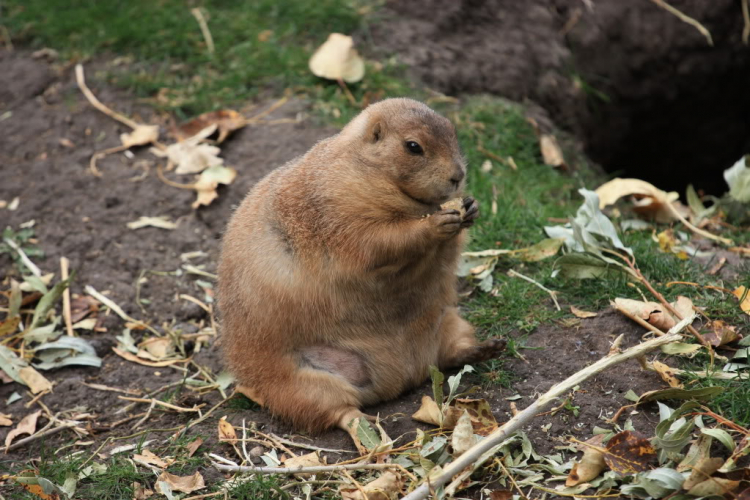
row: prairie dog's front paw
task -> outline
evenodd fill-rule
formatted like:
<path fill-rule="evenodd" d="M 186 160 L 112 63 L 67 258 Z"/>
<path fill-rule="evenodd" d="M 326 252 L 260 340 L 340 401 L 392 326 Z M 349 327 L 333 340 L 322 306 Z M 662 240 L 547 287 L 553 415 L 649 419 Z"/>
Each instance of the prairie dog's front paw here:
<path fill-rule="evenodd" d="M 451 209 L 445 209 L 431 215 L 429 219 L 431 225 L 439 237 L 445 238 L 446 239 L 454 236 L 461 230 L 462 218 L 459 211 Z"/>
<path fill-rule="evenodd" d="M 479 215 L 479 206 L 478 201 L 471 197 L 468 197 L 463 199 L 463 207 L 465 211 L 462 222 L 461 227 L 466 228 L 472 226 Z"/>

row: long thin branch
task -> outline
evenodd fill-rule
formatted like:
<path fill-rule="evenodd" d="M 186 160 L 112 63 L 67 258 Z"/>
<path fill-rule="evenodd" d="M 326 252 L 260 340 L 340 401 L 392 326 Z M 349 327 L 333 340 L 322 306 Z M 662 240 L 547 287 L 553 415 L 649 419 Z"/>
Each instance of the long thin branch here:
<path fill-rule="evenodd" d="M 652 2 L 666 10 L 677 17 L 682 21 L 693 26 L 706 38 L 709 45 L 712 46 L 714 45 L 710 32 L 699 22 L 683 13 L 674 7 L 668 4 L 663 0 L 651 0 Z"/>
<path fill-rule="evenodd" d="M 96 108 L 103 113 L 120 122 L 134 129 L 138 128 L 138 123 L 123 115 L 112 110 L 99 101 L 97 98 L 86 85 L 84 76 L 83 67 L 81 64 L 77 64 L 75 68 L 76 80 L 80 89 L 89 102 Z"/>
<path fill-rule="evenodd" d="M 270 474 L 288 474 L 338 472 L 349 470 L 370 470 L 399 469 L 403 467 L 398 464 L 361 464 L 339 465 L 300 467 L 260 467 L 250 466 L 228 465 L 213 462 L 213 466 L 220 471 L 235 472 L 248 472 L 261 475 Z M 222 458 L 212 454 L 208 454 L 212 458 L 217 459 Z"/>
<path fill-rule="evenodd" d="M 74 336 L 72 325 L 71 312 L 71 300 L 70 287 L 66 287 L 63 293 L 63 315 L 67 333 L 68 336 Z M 69 260 L 65 257 L 60 257 L 61 276 L 61 280 L 66 281 L 69 276 Z"/>
<path fill-rule="evenodd" d="M 742 41 L 746 46 L 750 37 L 750 10 L 748 7 L 748 0 L 742 0 L 742 10 L 744 22 L 744 26 L 742 36 Z"/>
<path fill-rule="evenodd" d="M 642 356 L 646 353 L 663 345 L 680 340 L 682 336 L 678 333 L 670 333 L 632 347 L 621 353 L 610 355 L 579 371 L 551 388 L 533 403 L 513 417 L 507 422 L 471 448 L 453 462 L 445 466 L 443 473 L 422 484 L 412 492 L 403 498 L 406 500 L 423 500 L 430 494 L 430 488 L 436 488 L 448 482 L 454 476 L 470 466 L 475 469 L 493 456 L 496 451 L 496 447 L 504 441 L 513 433 L 526 424 L 555 399 L 565 394 L 574 387 L 605 370 L 624 361 Z"/>
<path fill-rule="evenodd" d="M 15 251 L 16 251 L 24 265 L 25 265 L 34 276 L 41 278 L 42 274 L 40 269 L 32 262 L 21 248 L 12 239 L 8 238 L 3 238 L 3 241 Z"/>

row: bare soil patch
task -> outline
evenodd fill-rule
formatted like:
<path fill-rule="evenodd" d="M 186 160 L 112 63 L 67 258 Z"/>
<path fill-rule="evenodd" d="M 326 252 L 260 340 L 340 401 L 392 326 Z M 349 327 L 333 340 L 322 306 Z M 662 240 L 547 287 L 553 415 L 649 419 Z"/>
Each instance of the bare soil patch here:
<path fill-rule="evenodd" d="M 220 190 L 220 197 L 211 206 L 192 210 L 193 191 L 170 188 L 156 177 L 152 154 L 138 150 L 132 159 L 118 153 L 98 163 L 103 175 L 100 179 L 88 172 L 89 157 L 96 151 L 118 144 L 124 127 L 92 108 L 78 91 L 70 68 L 60 70 L 31 59 L 27 53 L 0 53 L 0 82 L 2 109 L 13 113 L 0 123 L 0 199 L 21 198 L 17 211 L 0 210 L 2 225 L 15 227 L 32 219 L 46 259 L 36 262 L 46 271 L 58 271 L 59 257 L 67 257 L 78 274 L 71 291 L 80 294 L 86 284 L 105 292 L 129 314 L 157 325 L 173 321 L 173 328 L 196 332 L 198 322 L 206 319 L 203 309 L 178 298 L 179 294 L 199 295 L 194 276 L 148 275 L 140 296 L 151 301 L 142 312 L 135 302 L 136 283 L 143 270 L 169 272 L 180 268 L 182 252 L 204 251 L 207 255 L 193 264 L 204 264 L 206 272 L 214 272 L 223 228 L 232 209 L 264 174 L 304 151 L 336 130 L 316 126 L 311 119 L 294 124 L 247 127 L 235 133 L 221 150 L 227 164 L 240 171 L 236 182 Z M 476 396 L 488 399 L 499 423 L 507 420 L 510 411 L 508 397 L 519 394 L 518 407 L 523 408 L 553 384 L 606 354 L 616 335 L 626 334 L 625 347 L 638 343 L 642 330 L 609 311 L 570 327 L 555 325 L 541 327 L 522 341 L 529 348 L 522 351 L 527 360 L 509 359 L 504 366 L 514 377 L 511 388 L 485 387 Z M 127 404 L 117 394 L 88 388 L 82 382 L 149 391 L 180 380 L 183 374 L 170 368 L 150 368 L 123 360 L 111 351 L 125 324 L 113 313 L 103 322 L 108 331 L 86 335 L 103 359 L 103 368 L 64 368 L 44 373 L 55 384 L 53 393 L 41 398 L 52 412 L 83 406 L 96 415 L 90 429 L 97 445 L 109 435 L 132 434 L 129 424 L 110 431 L 108 425 L 128 415 L 114 412 Z M 564 410 L 534 421 L 527 430 L 539 453 L 549 452 L 565 434 L 589 437 L 592 428 L 626 402 L 621 396 L 633 387 L 639 392 L 664 386 L 654 374 L 641 371 L 633 362 L 612 373 L 604 373 L 574 395 L 572 404 L 581 408 L 578 417 Z M 367 411 L 380 414 L 390 435 L 409 441 L 418 425 L 409 417 L 418 407 L 422 395 L 431 393 L 428 382 L 423 387 Z M 224 453 L 230 448 L 216 442 L 217 419 L 225 414 L 237 426 L 245 419 L 282 436 L 292 431 L 262 410 L 233 410 L 228 407 L 218 410 L 210 419 L 189 432 L 206 437 L 205 448 Z M 106 105 L 146 123 L 165 123 L 165 118 L 127 94 L 90 79 L 89 84 Z M 64 432 L 1 457 L 0 470 L 18 466 L 39 455 L 42 444 L 52 450 L 75 439 Z M 2 411 L 13 414 L 14 422 L 37 408 L 24 406 L 31 398 L 18 383 L 0 384 L 0 402 L 16 391 L 26 395 Z M 141 216 L 167 215 L 180 224 L 173 232 L 152 227 L 131 231 L 125 225 Z M 155 410 L 146 427 L 164 428 L 188 422 L 193 415 Z M 321 447 L 354 450 L 348 438 L 342 431 L 332 431 L 307 441 Z M 214 344 L 197 355 L 196 362 L 218 373 L 222 366 Z M 175 402 L 187 406 L 204 401 L 209 407 L 221 400 L 217 392 L 199 398 L 185 389 Z M 273 113 L 272 118 L 294 117 L 309 110 L 306 102 L 294 100 Z M 636 429 L 649 434 L 658 418 L 645 411 L 633 416 Z M 7 255 L 0 255 L 0 281 L 19 276 Z M 219 478 L 215 471 L 204 471 L 208 481 Z M 479 379 L 467 377 L 463 386 L 468 387 Z M 0 442 L 9 430 L 1 428 Z M 257 103 L 259 111 L 269 103 Z"/>

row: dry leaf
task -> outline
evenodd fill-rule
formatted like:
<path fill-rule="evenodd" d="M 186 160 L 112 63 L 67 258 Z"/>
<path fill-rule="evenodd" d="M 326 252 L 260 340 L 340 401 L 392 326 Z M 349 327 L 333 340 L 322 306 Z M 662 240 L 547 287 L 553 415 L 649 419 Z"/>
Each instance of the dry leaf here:
<path fill-rule="evenodd" d="M 222 416 L 219 421 L 218 424 L 219 442 L 227 442 L 231 444 L 236 444 L 238 439 L 234 428 L 231 423 L 226 420 L 227 416 Z"/>
<path fill-rule="evenodd" d="M 0 426 L 11 426 L 12 424 L 12 415 L 8 414 L 0 413 Z"/>
<path fill-rule="evenodd" d="M 604 435 L 598 434 L 587 440 L 585 443 L 591 446 L 583 446 L 583 455 L 580 462 L 575 463 L 568 476 L 565 485 L 570 487 L 593 480 L 607 467 L 604 458 L 604 454 L 601 448 Z"/>
<path fill-rule="evenodd" d="M 542 134 L 539 139 L 541 153 L 545 164 L 557 168 L 565 168 L 565 161 L 560 147 L 555 136 L 550 134 Z"/>
<path fill-rule="evenodd" d="M 326 465 L 326 463 L 321 460 L 317 452 L 313 452 L 296 457 L 287 458 L 283 463 L 284 467 L 294 468 L 303 467 L 314 467 Z M 302 473 L 304 474 L 295 474 L 299 477 L 308 477 L 313 474 Z"/>
<path fill-rule="evenodd" d="M 632 316 L 637 316 L 663 331 L 667 331 L 677 324 L 680 320 L 672 316 L 661 304 L 654 302 L 645 302 L 637 300 L 620 298 L 614 299 L 614 305 L 616 309 L 623 309 L 629 312 Z M 683 318 L 692 315 L 693 307 L 692 301 L 688 298 L 680 295 L 678 299 L 670 304 Z"/>
<path fill-rule="evenodd" d="M 638 200 L 633 210 L 640 214 L 647 214 L 658 222 L 670 222 L 676 218 L 668 206 L 670 202 L 677 208 L 675 203 L 680 196 L 675 192 L 666 193 L 647 182 L 639 179 L 626 178 L 628 179 L 616 178 L 598 187 L 595 191 L 600 201 L 600 209 L 613 204 L 622 197 L 634 195 Z"/>
<path fill-rule="evenodd" d="M 37 394 L 44 391 L 51 390 L 52 384 L 42 375 L 32 367 L 28 366 L 19 370 L 19 376 L 23 382 L 28 386 L 33 394 Z"/>
<path fill-rule="evenodd" d="M 240 128 L 244 127 L 247 123 L 247 119 L 235 110 L 221 110 L 204 113 L 173 130 L 172 132 L 176 139 L 180 141 L 187 139 L 196 135 L 211 125 L 216 125 L 219 132 L 217 143 L 223 142 L 230 133 Z"/>
<path fill-rule="evenodd" d="M 513 496 L 513 492 L 509 490 L 494 490 L 490 492 L 490 500 L 511 500 Z"/>
<path fill-rule="evenodd" d="M 455 402 L 455 412 L 460 417 L 465 410 L 470 416 L 474 434 L 484 436 L 488 435 L 499 426 L 491 410 L 489 403 L 483 399 L 464 399 L 458 398 Z M 444 427 L 446 427 L 446 422 L 444 421 Z"/>
<path fill-rule="evenodd" d="M 730 343 L 740 337 L 739 333 L 737 332 L 736 327 L 727 325 L 723 320 L 715 320 L 710 323 L 712 330 L 708 333 L 704 334 L 704 339 L 712 345 L 712 346 L 717 347 Z"/>
<path fill-rule="evenodd" d="M 64 147 L 70 149 L 75 148 L 75 144 L 70 140 L 66 138 L 60 138 L 59 140 L 59 144 Z"/>
<path fill-rule="evenodd" d="M 138 345 L 139 349 L 138 355 L 139 357 L 153 361 L 160 361 L 172 356 L 176 351 L 171 338 L 166 338 L 152 337 L 142 342 Z"/>
<path fill-rule="evenodd" d="M 351 83 L 358 82 L 364 77 L 365 71 L 364 61 L 353 47 L 354 43 L 351 37 L 337 33 L 333 33 L 328 36 L 327 41 L 318 48 L 309 61 L 309 68 L 314 75 L 331 80 L 342 80 Z"/>
<path fill-rule="evenodd" d="M 656 458 L 656 451 L 647 438 L 636 432 L 630 431 L 624 431 L 617 434 L 610 439 L 606 446 L 607 451 L 604 455 L 604 460 L 611 470 L 620 475 L 628 475 L 648 470 L 650 468 L 649 463 Z"/>
<path fill-rule="evenodd" d="M 664 381 L 671 387 L 682 388 L 683 386 L 675 374 L 674 370 L 667 365 L 658 361 L 653 361 L 651 365 L 657 372 Z"/>
<path fill-rule="evenodd" d="M 10 431 L 5 438 L 5 444 L 6 448 L 10 445 L 15 437 L 24 434 L 33 435 L 36 429 L 37 421 L 41 414 L 41 410 L 37 410 L 37 411 L 26 416 L 20 421 L 16 428 Z"/>
<path fill-rule="evenodd" d="M 123 145 L 128 148 L 135 146 L 140 146 L 150 144 L 156 142 L 159 136 L 159 125 L 139 125 L 129 133 L 124 133 L 119 136 Z"/>
<path fill-rule="evenodd" d="M 138 220 L 125 224 L 129 229 L 133 230 L 145 227 L 154 227 L 173 230 L 177 228 L 177 224 L 169 220 L 169 217 L 165 216 L 159 216 L 155 217 L 147 216 L 141 216 Z"/>
<path fill-rule="evenodd" d="M 132 486 L 133 488 L 134 496 L 133 500 L 145 500 L 152 496 L 153 496 L 154 492 L 152 490 L 142 487 L 140 483 L 134 482 Z"/>
<path fill-rule="evenodd" d="M 740 286 L 732 292 L 740 301 L 740 307 L 742 311 L 750 315 L 750 291 L 747 290 L 745 286 Z"/>
<path fill-rule="evenodd" d="M 688 479 L 683 483 L 682 488 L 686 490 L 689 490 L 698 484 L 708 479 L 721 467 L 725 460 L 721 458 L 716 458 L 704 457 L 694 466 Z"/>
<path fill-rule="evenodd" d="M 197 193 L 196 201 L 192 204 L 192 208 L 197 208 L 202 205 L 209 205 L 212 201 L 218 197 L 217 188 L 219 184 L 223 184 L 227 185 L 232 183 L 236 177 L 237 173 L 235 169 L 221 166 L 209 167 L 200 174 L 198 181 L 192 185 Z"/>
<path fill-rule="evenodd" d="M 388 471 L 383 473 L 380 477 L 363 486 L 361 491 L 355 486 L 346 485 L 339 490 L 342 498 L 348 500 L 390 500 L 397 497 L 402 488 L 402 480 L 400 476 L 392 472 Z M 362 495 L 362 491 L 364 491 L 366 498 Z"/>
<path fill-rule="evenodd" d="M 200 143 L 217 130 L 217 124 L 212 124 L 191 137 L 179 142 L 170 145 L 163 151 L 156 148 L 150 149 L 154 154 L 161 157 L 167 156 L 169 161 L 177 165 L 175 173 L 180 174 L 184 174 L 199 173 L 210 167 L 220 166 L 225 161 L 217 156 L 221 151 L 218 147 Z"/>
<path fill-rule="evenodd" d="M 457 422 L 452 434 L 451 443 L 453 450 L 453 456 L 457 457 L 461 455 L 475 444 L 476 440 L 473 431 L 472 423 L 468 411 L 465 410 Z"/>
<path fill-rule="evenodd" d="M 156 367 L 162 367 L 171 365 L 176 363 L 185 362 L 189 361 L 189 359 L 176 359 L 160 361 L 148 361 L 137 356 L 129 352 L 121 350 L 116 347 L 112 347 L 112 350 L 119 356 L 125 359 L 145 366 Z"/>
<path fill-rule="evenodd" d="M 719 497 L 726 496 L 730 498 L 734 497 L 734 495 L 728 496 L 741 485 L 741 481 L 731 480 L 730 479 L 714 477 L 707 479 L 691 488 L 687 493 L 692 496 L 702 498 Z"/>
<path fill-rule="evenodd" d="M 139 463 L 146 465 L 153 465 L 162 469 L 167 467 L 175 460 L 166 461 L 162 459 L 147 449 L 144 449 L 142 454 L 133 454 L 133 460 Z"/>
<path fill-rule="evenodd" d="M 578 307 L 572 306 L 570 308 L 571 311 L 576 317 L 585 319 L 586 318 L 590 318 L 598 316 L 598 313 L 585 311 L 577 308 Z"/>
<path fill-rule="evenodd" d="M 204 480 L 201 474 L 197 470 L 193 476 L 176 476 L 165 471 L 157 478 L 157 490 L 159 490 L 158 483 L 160 481 L 167 483 L 170 487 L 172 491 L 177 491 L 185 493 L 190 493 L 204 488 L 205 486 Z"/>
<path fill-rule="evenodd" d="M 440 426 L 441 419 L 441 410 L 435 401 L 429 396 L 426 395 L 422 397 L 420 408 L 412 415 L 412 419 L 425 423 L 433 425 Z"/>
<path fill-rule="evenodd" d="M 203 443 L 203 442 L 202 438 L 198 437 L 193 441 L 186 446 L 186 448 L 188 452 L 188 458 L 193 456 L 197 450 Z"/>

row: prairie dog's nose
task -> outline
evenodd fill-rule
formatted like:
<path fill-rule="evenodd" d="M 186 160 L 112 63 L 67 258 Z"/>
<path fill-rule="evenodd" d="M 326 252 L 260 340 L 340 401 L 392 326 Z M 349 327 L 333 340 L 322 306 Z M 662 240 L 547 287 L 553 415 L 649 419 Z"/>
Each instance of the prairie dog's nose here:
<path fill-rule="evenodd" d="M 465 176 L 465 172 L 461 169 L 460 168 L 456 170 L 451 178 L 451 182 L 456 185 L 460 183 L 464 178 Z"/>

